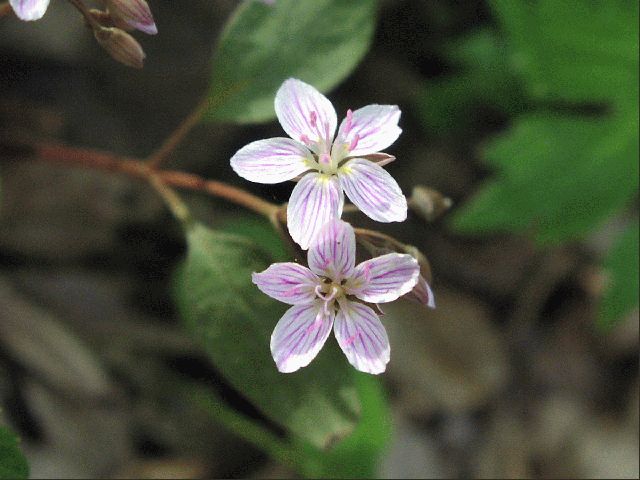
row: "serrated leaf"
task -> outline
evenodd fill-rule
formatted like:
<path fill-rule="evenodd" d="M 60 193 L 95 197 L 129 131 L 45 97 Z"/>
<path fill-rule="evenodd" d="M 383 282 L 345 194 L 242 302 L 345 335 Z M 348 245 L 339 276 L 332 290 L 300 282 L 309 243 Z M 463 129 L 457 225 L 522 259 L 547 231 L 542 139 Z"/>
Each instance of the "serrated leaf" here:
<path fill-rule="evenodd" d="M 486 28 L 474 32 L 456 41 L 446 49 L 446 56 L 452 64 L 452 68 L 455 74 L 427 82 L 417 101 L 418 109 L 427 130 L 442 135 L 453 131 L 460 132 L 473 127 L 472 122 L 477 119 L 475 114 L 477 110 L 489 107 L 492 111 L 504 114 L 513 114 L 521 112 L 524 108 L 525 100 L 523 87 L 508 63 L 507 50 L 502 39 L 492 30 Z"/>
<path fill-rule="evenodd" d="M 623 207 L 638 190 L 638 58 L 637 54 L 638 18 L 638 2 L 581 2 L 561 3 L 545 0 L 535 2 L 494 0 L 492 4 L 504 31 L 512 69 L 520 76 L 530 96 L 541 104 L 536 113 L 529 113 L 517 119 L 511 129 L 489 145 L 483 156 L 498 172 L 455 217 L 454 225 L 466 232 L 483 232 L 493 230 L 532 232 L 540 242 L 559 242 L 579 237 L 592 230 L 607 217 Z M 584 116 L 566 107 L 576 102 L 602 105 L 606 114 Z"/>
<path fill-rule="evenodd" d="M 310 366 L 291 374 L 278 373 L 269 351 L 269 341 L 272 330 L 287 307 L 261 293 L 251 282 L 251 272 L 264 270 L 271 262 L 268 254 L 250 241 L 237 236 L 214 231 L 196 223 L 189 227 L 187 233 L 188 255 L 177 276 L 176 289 L 176 301 L 181 315 L 192 334 L 201 341 L 214 364 L 231 384 L 268 417 L 294 434 L 321 449 L 349 434 L 357 421 L 360 409 L 349 365 L 330 339 Z"/>
<path fill-rule="evenodd" d="M 289 0 L 278 0 L 272 7 L 256 2 L 244 2 L 224 29 L 215 54 L 209 96 L 211 106 L 204 117 L 209 120 L 229 121 L 243 123 L 268 121 L 275 116 L 273 101 L 277 89 L 286 78 L 294 77 L 310 83 L 322 91 L 327 91 L 350 73 L 368 50 L 374 29 L 376 0 L 315 0 L 311 1 Z"/>
<path fill-rule="evenodd" d="M 604 268 L 608 275 L 608 285 L 600 304 L 598 325 L 603 329 L 609 329 L 633 310 L 638 307 L 640 286 L 639 277 L 639 266 L 640 262 L 639 247 L 639 226 L 636 221 L 620 236 L 605 260 Z"/>
<path fill-rule="evenodd" d="M 515 69 L 525 79 L 528 90 L 534 97 L 551 100 L 562 100 L 576 102 L 608 102 L 615 98 L 622 108 L 637 107 L 637 102 L 626 106 L 624 99 L 637 94 L 638 64 L 638 2 L 626 0 L 558 2 L 554 0 L 539 0 L 534 2 L 506 0 L 491 0 L 491 4 L 509 41 L 511 62 Z"/>
<path fill-rule="evenodd" d="M 29 475 L 29 469 L 27 461 L 18 446 L 19 442 L 17 437 L 5 427 L 0 426 L 0 479 L 26 479 Z"/>
<path fill-rule="evenodd" d="M 562 116 L 535 114 L 520 117 L 509 131 L 488 144 L 484 156 L 489 164 L 497 168 L 500 172 L 483 186 L 474 199 L 460 210 L 454 220 L 455 227 L 464 232 L 506 231 L 527 232 L 535 235 L 540 242 L 557 242 L 584 234 L 624 206 L 638 188 L 638 143 L 630 129 L 634 128 L 632 124 Z"/>

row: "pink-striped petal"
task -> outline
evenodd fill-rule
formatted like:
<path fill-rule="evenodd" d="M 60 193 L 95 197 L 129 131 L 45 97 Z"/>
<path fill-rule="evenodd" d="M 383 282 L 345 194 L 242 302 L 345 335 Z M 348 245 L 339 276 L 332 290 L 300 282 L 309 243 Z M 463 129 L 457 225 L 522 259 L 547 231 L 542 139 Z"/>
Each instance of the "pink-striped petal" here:
<path fill-rule="evenodd" d="M 277 92 L 275 99 L 275 111 L 281 125 L 290 137 L 308 146 L 317 153 L 329 153 L 330 146 L 334 135 L 337 123 L 336 113 L 330 101 L 312 86 L 296 79 L 290 78 L 284 82 Z"/>
<path fill-rule="evenodd" d="M 115 25 L 126 30 L 131 29 L 136 29 L 150 35 L 155 35 L 158 31 L 150 9 L 146 0 L 105 0 L 105 4 Z"/>
<path fill-rule="evenodd" d="M 432 291 L 425 278 L 421 274 L 416 285 L 413 289 L 408 295 L 408 297 L 416 300 L 420 303 L 428 307 L 432 308 L 436 308 L 434 295 Z"/>
<path fill-rule="evenodd" d="M 415 258 L 407 254 L 389 253 L 363 262 L 356 266 L 354 274 L 345 285 L 347 293 L 354 295 L 367 302 L 374 303 L 383 303 L 390 302 L 411 291 L 417 283 L 419 274 L 419 264 Z"/>
<path fill-rule="evenodd" d="M 390 358 L 390 347 L 386 330 L 375 313 L 370 307 L 343 299 L 340 303 L 340 308 L 336 316 L 334 326 L 334 333 L 339 344 L 350 364 L 360 371 L 373 374 L 383 373 Z"/>
<path fill-rule="evenodd" d="M 252 142 L 239 150 L 230 160 L 233 170 L 242 177 L 250 181 L 267 184 L 273 184 L 290 180 L 308 170 L 315 162 L 311 153 L 306 147 L 288 138 L 280 137 Z"/>
<path fill-rule="evenodd" d="M 349 111 L 346 118 L 342 121 L 335 141 L 334 150 L 342 156 L 361 156 L 378 152 L 388 147 L 396 141 L 402 131 L 398 124 L 401 113 L 398 107 L 394 105 L 374 105 L 363 107 L 353 112 Z M 336 149 L 340 149 L 339 153 Z"/>
<path fill-rule="evenodd" d="M 287 263 L 277 263 L 273 264 L 262 273 L 252 273 L 252 280 L 262 292 L 279 301 L 293 305 L 302 304 L 307 304 L 312 302 L 316 299 L 315 287 L 320 284 L 320 278 L 306 267 L 288 261 Z"/>
<path fill-rule="evenodd" d="M 324 225 L 330 220 L 340 218 L 344 203 L 344 195 L 336 177 L 313 172 L 304 175 L 294 188 L 287 209 L 287 224 L 289 232 L 294 241 L 304 250 L 308 249 L 312 241 Z"/>
<path fill-rule="evenodd" d="M 10 4 L 16 14 L 21 20 L 30 21 L 39 20 L 45 14 L 50 2 L 49 0 L 10 0 Z"/>
<path fill-rule="evenodd" d="M 400 222 L 405 220 L 407 216 L 407 201 L 396 181 L 383 168 L 368 160 L 356 158 L 348 161 L 337 171 L 340 183 L 348 197 L 361 211 L 374 220 L 381 222 Z"/>
<path fill-rule="evenodd" d="M 316 356 L 326 341 L 331 330 L 335 315 L 334 308 L 325 309 L 322 301 L 316 301 L 310 304 L 296 305 L 287 310 L 276 326 L 272 334 L 270 346 L 272 355 L 279 371 L 285 373 L 293 372 L 308 365 Z"/>
<path fill-rule="evenodd" d="M 355 236 L 352 226 L 345 222 L 340 220 L 332 220 L 325 224 L 316 237 L 309 250 L 308 255 L 308 260 L 309 268 L 316 274 L 329 278 L 335 282 L 339 282 L 352 276 L 355 263 L 356 253 L 356 247 Z"/>

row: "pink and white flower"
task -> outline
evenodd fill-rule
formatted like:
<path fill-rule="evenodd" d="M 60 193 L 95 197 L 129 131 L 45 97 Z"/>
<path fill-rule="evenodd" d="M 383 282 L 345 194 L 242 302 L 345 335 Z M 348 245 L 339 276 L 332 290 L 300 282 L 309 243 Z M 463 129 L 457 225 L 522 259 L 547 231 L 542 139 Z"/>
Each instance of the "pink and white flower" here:
<path fill-rule="evenodd" d="M 390 347 L 386 331 L 374 310 L 362 302 L 377 303 L 390 302 L 411 291 L 418 280 L 419 264 L 411 255 L 394 253 L 379 256 L 355 265 L 355 236 L 352 226 L 340 220 L 330 220 L 319 232 L 308 252 L 308 268 L 292 262 L 273 264 L 263 272 L 253 274 L 252 279 L 261 291 L 282 302 L 292 305 L 278 322 L 271 337 L 271 352 L 279 371 L 286 373 L 293 372 L 309 364 L 316 356 L 326 341 L 332 328 L 342 350 L 351 364 L 358 370 L 373 374 L 383 373 L 390 358 Z"/>
<path fill-rule="evenodd" d="M 22 20 L 29 21 L 39 20 L 45 14 L 51 0 L 8 0 L 16 15 Z"/>
<path fill-rule="evenodd" d="M 280 137 L 252 142 L 239 150 L 231 159 L 231 166 L 241 177 L 254 182 L 272 184 L 294 179 L 303 174 L 293 190 L 287 210 L 287 225 L 292 238 L 304 249 L 308 249 L 315 236 L 328 220 L 341 218 L 345 193 L 356 206 L 372 219 L 382 222 L 405 221 L 407 214 L 406 199 L 396 181 L 378 164 L 367 158 L 391 145 L 401 133 L 398 123 L 401 112 L 395 105 L 369 105 L 354 111 L 349 110 L 336 132 L 337 115 L 330 101 L 313 87 L 297 79 L 287 79 L 278 91 L 275 100 L 275 111 L 281 125 L 290 138 Z"/>

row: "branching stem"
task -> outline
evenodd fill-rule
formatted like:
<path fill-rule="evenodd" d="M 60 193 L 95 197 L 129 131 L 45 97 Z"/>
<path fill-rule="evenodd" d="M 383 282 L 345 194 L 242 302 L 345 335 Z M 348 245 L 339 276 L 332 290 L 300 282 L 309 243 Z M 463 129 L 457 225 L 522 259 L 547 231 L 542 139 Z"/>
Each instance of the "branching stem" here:
<path fill-rule="evenodd" d="M 36 156 L 40 159 L 48 162 L 77 167 L 87 168 L 119 173 L 154 183 L 157 190 L 158 182 L 170 187 L 197 191 L 226 200 L 265 216 L 271 219 L 281 207 L 264 200 L 246 191 L 219 181 L 206 179 L 194 174 L 180 171 L 168 170 L 156 170 L 142 160 L 128 157 L 123 157 L 110 153 L 90 149 L 80 148 L 54 143 L 40 143 L 34 145 Z"/>

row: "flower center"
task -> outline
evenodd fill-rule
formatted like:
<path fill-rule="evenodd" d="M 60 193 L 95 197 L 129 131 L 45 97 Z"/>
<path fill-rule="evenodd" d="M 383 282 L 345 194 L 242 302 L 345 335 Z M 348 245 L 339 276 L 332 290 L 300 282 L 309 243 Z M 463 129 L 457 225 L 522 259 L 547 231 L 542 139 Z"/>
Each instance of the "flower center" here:
<path fill-rule="evenodd" d="M 336 300 L 345 296 L 345 292 L 342 285 L 334 282 L 329 279 L 325 279 L 325 281 L 321 284 L 316 286 L 315 291 L 316 295 L 324 302 L 324 306 L 325 314 L 328 314 L 329 310 L 332 306 Z"/>

